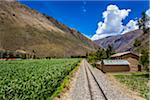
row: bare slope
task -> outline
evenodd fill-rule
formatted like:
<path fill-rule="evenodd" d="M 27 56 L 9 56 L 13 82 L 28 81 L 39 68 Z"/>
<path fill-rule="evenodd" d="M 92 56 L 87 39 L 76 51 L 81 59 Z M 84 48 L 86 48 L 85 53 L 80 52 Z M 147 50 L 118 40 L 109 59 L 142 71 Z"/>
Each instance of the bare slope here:
<path fill-rule="evenodd" d="M 112 36 L 108 37 L 98 40 L 95 41 L 95 43 L 96 43 L 100 46 L 104 48 L 108 48 L 107 47 L 109 44 L 113 46 L 113 48 L 116 52 L 131 51 L 138 50 L 136 49 L 143 48 L 148 48 L 149 40 L 149 33 L 147 34 L 142 34 L 144 33 L 140 30 L 134 30 L 136 31 L 132 31 L 122 35 Z M 141 41 L 141 46 L 137 47 L 134 47 L 133 45 L 135 41 L 135 39 L 137 39 Z"/>
<path fill-rule="evenodd" d="M 62 24 L 53 18 L 39 13 L 38 12 L 19 3 L 14 1 L 12 2 L 4 1 L 0 1 L 0 49 L 11 50 L 16 50 L 20 49 L 25 51 L 28 52 L 36 51 L 36 55 L 40 57 L 53 56 L 62 56 L 81 55 L 85 55 L 86 52 L 90 52 L 94 50 L 100 46 L 98 46 L 90 40 L 82 35 L 82 34 L 74 29 L 69 28 L 63 24 Z"/>

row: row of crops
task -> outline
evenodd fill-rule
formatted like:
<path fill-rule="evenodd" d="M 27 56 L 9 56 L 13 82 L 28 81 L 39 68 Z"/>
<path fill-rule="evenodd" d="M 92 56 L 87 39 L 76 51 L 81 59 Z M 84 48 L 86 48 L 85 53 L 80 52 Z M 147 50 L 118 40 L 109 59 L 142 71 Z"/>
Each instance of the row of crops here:
<path fill-rule="evenodd" d="M 0 61 L 0 100 L 7 99 L 5 100 L 12 99 L 17 99 L 21 100 L 30 99 L 37 99 L 35 100 L 44 99 L 48 99 L 60 85 L 64 78 L 65 77 L 69 74 L 69 72 L 75 68 L 80 61 L 79 59 L 54 59 L 48 60 L 44 59 L 46 60 L 32 60 L 12 61 Z"/>

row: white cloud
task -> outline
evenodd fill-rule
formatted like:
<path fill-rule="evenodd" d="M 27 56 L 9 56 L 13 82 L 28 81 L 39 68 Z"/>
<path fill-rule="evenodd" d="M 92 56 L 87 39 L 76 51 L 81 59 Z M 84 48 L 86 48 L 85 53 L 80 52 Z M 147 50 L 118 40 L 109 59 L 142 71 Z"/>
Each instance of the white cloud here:
<path fill-rule="evenodd" d="M 146 12 L 146 13 L 150 18 L 150 10 L 149 8 Z"/>
<path fill-rule="evenodd" d="M 138 23 L 136 19 L 136 21 L 132 20 L 130 20 L 126 25 L 125 27 L 124 25 L 124 29 L 122 33 L 120 34 L 125 34 L 125 33 L 138 29 L 138 27 L 137 23 Z"/>
<path fill-rule="evenodd" d="M 126 18 L 131 10 L 129 9 L 125 10 L 127 9 L 123 9 L 121 10 L 115 5 L 109 5 L 107 8 L 107 10 L 103 12 L 103 14 L 104 22 L 100 22 L 98 23 L 98 27 L 96 31 L 96 33 L 97 34 L 93 35 L 94 36 L 90 39 L 95 40 L 109 36 L 121 34 L 121 32 L 122 32 L 124 28 L 122 20 Z"/>
<path fill-rule="evenodd" d="M 149 9 L 145 12 L 148 16 L 149 18 L 150 16 L 150 9 Z M 149 27 L 150 29 L 150 21 L 147 22 L 147 27 Z"/>
<path fill-rule="evenodd" d="M 103 12 L 103 14 L 104 22 L 101 22 L 101 20 L 98 24 L 98 27 L 96 31 L 96 34 L 92 36 L 91 40 L 92 38 L 92 40 L 96 40 L 106 37 L 116 35 L 124 34 L 131 31 L 138 29 L 137 20 L 131 20 L 124 26 L 122 21 L 130 14 L 128 13 L 132 11 L 129 9 L 125 10 L 127 9 L 120 9 L 115 5 L 109 5 L 108 7 L 107 5 L 107 10 Z M 148 16 L 149 18 L 150 16 L 150 9 L 149 9 L 145 12 Z M 150 21 L 147 22 L 147 27 L 150 27 Z"/>
<path fill-rule="evenodd" d="M 123 34 L 134 30 L 138 29 L 138 24 L 137 26 L 138 22 L 137 20 L 133 21 L 135 20 L 130 20 L 126 25 L 125 27 L 124 25 L 124 31 L 120 34 Z M 149 9 L 145 12 L 148 16 L 149 18 L 150 16 L 150 9 Z M 146 25 L 148 26 L 146 27 L 150 27 L 150 21 L 148 21 Z"/>

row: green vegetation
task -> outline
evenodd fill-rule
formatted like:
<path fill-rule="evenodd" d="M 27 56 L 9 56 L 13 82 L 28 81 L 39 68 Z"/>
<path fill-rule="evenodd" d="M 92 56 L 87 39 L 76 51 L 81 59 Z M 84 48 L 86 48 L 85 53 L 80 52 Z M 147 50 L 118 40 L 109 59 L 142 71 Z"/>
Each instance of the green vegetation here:
<path fill-rule="evenodd" d="M 112 54 L 114 53 L 113 50 L 112 46 L 110 45 L 108 45 L 107 49 L 100 48 L 95 52 L 93 52 L 87 55 L 87 58 L 89 62 L 93 63 L 98 60 L 107 59 L 109 59 Z"/>
<path fill-rule="evenodd" d="M 99 49 L 95 52 L 89 53 L 87 56 L 87 58 L 90 63 L 94 63 L 95 61 L 107 58 L 106 51 L 103 49 Z"/>
<path fill-rule="evenodd" d="M 66 76 L 76 67 L 80 60 L 78 59 L 54 59 L 48 60 L 45 59 L 41 60 L 31 60 L 11 61 L 0 61 L 0 100 L 6 99 L 33 99 L 50 99 L 53 94 L 61 84 Z"/>
<path fill-rule="evenodd" d="M 145 35 L 145 33 L 149 33 L 150 29 L 150 28 L 147 27 L 147 24 L 149 20 L 150 22 L 150 17 L 148 15 L 147 16 L 145 12 L 142 12 L 142 18 L 139 19 L 138 22 L 139 29 L 142 29 L 144 33 Z"/>
<path fill-rule="evenodd" d="M 123 74 L 114 75 L 118 80 L 128 86 L 131 90 L 139 92 L 141 96 L 146 97 L 144 98 L 148 99 L 149 87 L 148 88 L 149 73 L 147 72 L 135 72 L 133 73 L 125 75 Z"/>
<path fill-rule="evenodd" d="M 110 58 L 111 54 L 112 56 L 113 50 L 113 49 L 111 45 L 108 45 L 108 49 L 107 47 L 106 52 L 107 58 Z"/>
<path fill-rule="evenodd" d="M 150 17 L 144 12 L 143 11 L 141 15 L 143 16 L 138 20 L 138 25 L 140 30 L 141 29 L 143 32 L 143 34 L 139 37 L 136 39 L 135 40 L 133 45 L 135 48 L 133 49 L 141 55 L 140 58 L 140 63 L 145 70 L 147 71 L 149 70 L 148 65 L 149 67 L 149 53 L 150 53 L 148 44 L 149 42 L 149 37 L 148 39 L 149 35 L 150 29 L 147 25 L 147 24 L 150 20 Z"/>
<path fill-rule="evenodd" d="M 58 87 L 56 91 L 55 91 L 51 97 L 53 99 L 55 97 L 59 97 L 60 93 L 63 92 L 64 89 L 69 87 L 70 81 L 72 80 L 70 80 L 72 77 L 75 71 L 78 71 L 76 70 L 80 67 L 78 66 L 72 70 L 69 74 L 69 75 L 66 76 L 60 86 L 61 87 Z"/>
<path fill-rule="evenodd" d="M 141 65 L 143 66 L 146 71 L 149 71 L 149 51 L 147 50 L 141 50 L 141 54 L 140 61 Z"/>
<path fill-rule="evenodd" d="M 141 41 L 137 39 L 135 39 L 134 44 L 133 43 L 134 47 L 137 47 L 141 45 Z"/>
<path fill-rule="evenodd" d="M 149 64 L 149 50 L 147 49 L 150 49 L 146 47 L 148 46 L 140 48 L 141 44 L 142 41 L 145 41 L 143 40 L 141 40 L 135 39 L 135 41 L 133 45 L 135 47 L 140 47 L 136 50 L 141 54 L 140 61 L 140 63 L 145 70 L 148 71 L 149 71 L 149 66 L 148 68 Z M 138 21 L 139 30 L 140 28 L 142 30 L 144 34 L 148 34 L 150 32 L 150 28 L 146 26 L 148 25 L 146 24 L 150 21 L 150 17 L 148 15 L 147 16 L 145 12 L 142 12 L 142 16 Z"/>
<path fill-rule="evenodd" d="M 26 52 L 22 50 L 23 51 L 19 51 L 5 50 L 0 50 L 0 59 L 8 59 L 17 58 L 26 59 L 35 58 L 35 52 L 31 53 L 26 53 Z M 33 49 L 33 51 L 34 51 L 34 50 Z"/>

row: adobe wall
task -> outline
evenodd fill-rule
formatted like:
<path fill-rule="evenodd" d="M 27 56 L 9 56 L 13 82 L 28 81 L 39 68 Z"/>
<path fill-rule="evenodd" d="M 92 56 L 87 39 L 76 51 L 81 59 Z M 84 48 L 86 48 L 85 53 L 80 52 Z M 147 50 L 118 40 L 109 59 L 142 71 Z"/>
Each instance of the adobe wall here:
<path fill-rule="evenodd" d="M 102 68 L 103 72 L 123 72 L 131 70 L 130 69 L 128 65 L 103 65 Z"/>

